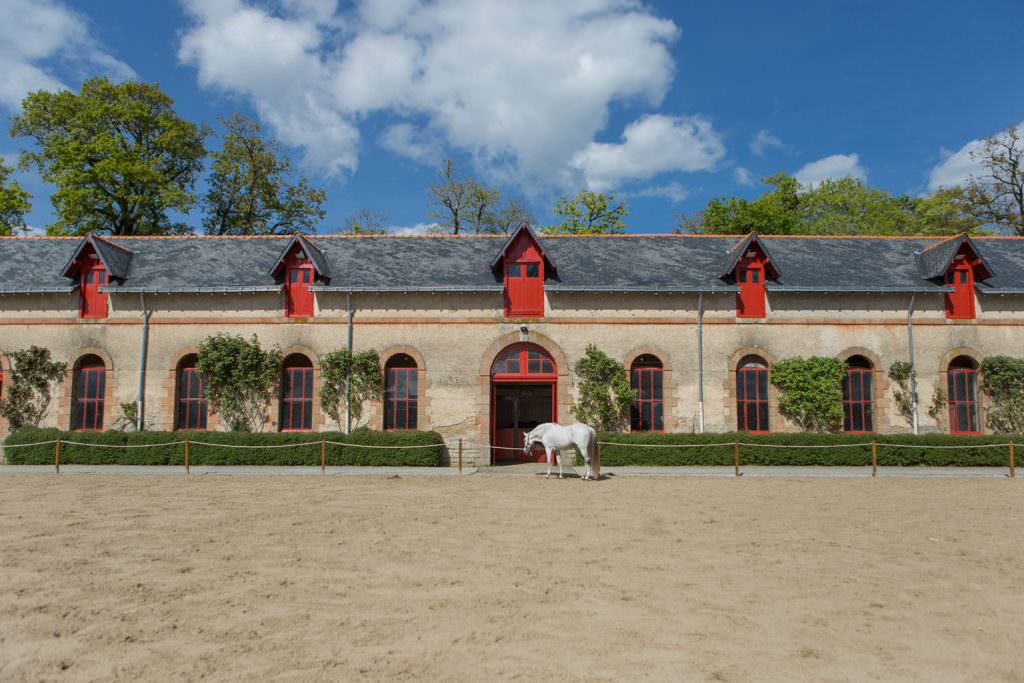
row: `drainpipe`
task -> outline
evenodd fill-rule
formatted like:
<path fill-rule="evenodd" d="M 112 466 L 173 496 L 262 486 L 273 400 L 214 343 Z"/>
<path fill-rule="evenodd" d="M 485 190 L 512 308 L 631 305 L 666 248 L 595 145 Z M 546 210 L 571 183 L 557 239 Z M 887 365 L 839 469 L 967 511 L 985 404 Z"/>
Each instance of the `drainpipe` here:
<path fill-rule="evenodd" d="M 907 319 L 909 360 L 911 367 L 911 389 L 912 411 L 912 426 L 913 434 L 917 435 L 919 433 L 918 410 L 916 368 L 914 351 L 913 330 L 912 318 L 916 294 L 912 294 L 909 305 Z"/>
<path fill-rule="evenodd" d="M 150 313 L 147 309 L 144 297 L 144 293 L 140 293 L 140 306 L 142 310 L 143 321 L 142 324 L 142 336 L 140 354 L 140 365 L 138 381 L 137 416 L 137 422 L 136 427 L 137 431 L 142 431 L 144 423 L 145 393 L 145 379 L 148 351 L 149 321 Z"/>
<path fill-rule="evenodd" d="M 347 346 L 350 360 L 353 347 L 353 312 L 351 296 L 351 292 L 346 293 L 347 309 Z M 351 368 L 346 372 L 345 385 L 345 402 L 346 406 L 345 421 L 345 430 L 346 434 L 351 433 L 351 413 L 350 409 L 351 391 L 350 382 Z"/>
<path fill-rule="evenodd" d="M 699 433 L 704 433 L 704 407 L 703 384 L 703 368 L 702 335 L 703 299 L 703 291 L 698 296 L 697 323 L 697 358 L 698 392 L 698 427 Z"/>

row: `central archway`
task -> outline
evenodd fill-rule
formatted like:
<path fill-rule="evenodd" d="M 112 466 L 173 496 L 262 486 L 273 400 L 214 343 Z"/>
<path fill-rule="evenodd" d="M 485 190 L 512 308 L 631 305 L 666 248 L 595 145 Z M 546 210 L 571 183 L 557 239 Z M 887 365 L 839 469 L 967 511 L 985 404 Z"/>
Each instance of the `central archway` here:
<path fill-rule="evenodd" d="M 522 453 L 523 434 L 541 423 L 557 421 L 557 366 L 549 353 L 537 344 L 522 342 L 507 346 L 499 352 L 492 363 L 490 375 L 491 389 L 491 464 L 507 464 L 542 460 L 544 456 L 542 449 L 536 448 L 532 453 Z"/>

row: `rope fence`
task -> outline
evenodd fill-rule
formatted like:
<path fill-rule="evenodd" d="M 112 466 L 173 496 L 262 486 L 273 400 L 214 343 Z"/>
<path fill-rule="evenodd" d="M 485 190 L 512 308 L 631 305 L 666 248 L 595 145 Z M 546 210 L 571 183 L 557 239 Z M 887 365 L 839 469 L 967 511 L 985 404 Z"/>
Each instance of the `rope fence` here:
<path fill-rule="evenodd" d="M 226 444 L 186 439 L 152 444 L 101 444 L 59 439 L 23 444 L 3 445 L 4 450 L 54 445 L 54 465 L 56 474 L 60 472 L 60 452 L 62 444 L 76 447 L 118 449 L 163 448 L 184 446 L 184 465 L 187 474 L 190 468 L 189 456 L 190 446 L 197 446 L 243 450 L 253 450 L 320 447 L 320 467 L 324 474 L 326 469 L 325 450 L 327 445 L 343 447 L 384 450 L 437 449 L 439 444 L 383 445 L 348 443 L 321 438 L 320 440 L 285 444 L 253 445 Z M 1015 445 L 1013 441 L 1002 443 L 962 445 L 935 445 L 890 443 L 873 441 L 859 443 L 810 445 L 802 444 L 774 444 L 747 442 L 726 442 L 691 444 L 651 444 L 605 441 L 596 442 L 602 446 L 618 446 L 632 448 L 667 448 L 674 449 L 697 448 L 733 448 L 735 476 L 740 477 L 741 448 L 810 449 L 871 448 L 872 477 L 877 476 L 877 446 L 892 448 L 944 450 L 960 450 L 990 448 L 1008 448 L 1009 478 L 1015 478 Z M 523 448 L 498 446 L 459 439 L 457 449 L 457 466 L 462 472 L 464 447 L 483 453 L 499 450 L 524 452 Z"/>

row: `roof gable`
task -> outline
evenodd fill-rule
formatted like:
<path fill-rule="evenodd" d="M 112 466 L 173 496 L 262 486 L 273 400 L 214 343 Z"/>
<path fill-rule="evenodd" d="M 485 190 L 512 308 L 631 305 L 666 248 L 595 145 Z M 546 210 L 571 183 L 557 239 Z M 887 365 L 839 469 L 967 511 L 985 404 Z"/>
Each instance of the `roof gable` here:
<path fill-rule="evenodd" d="M 527 222 L 523 221 L 514 233 L 512 233 L 502 246 L 498 253 L 490 263 L 490 267 L 492 271 L 496 270 L 502 263 L 510 249 L 525 239 L 531 241 L 533 245 L 544 261 L 548 273 L 553 273 L 556 269 L 555 263 L 546 253 L 535 234 Z"/>
<path fill-rule="evenodd" d="M 966 233 L 962 233 L 932 245 L 919 252 L 914 253 L 918 268 L 924 278 L 931 279 L 944 277 L 954 259 L 960 254 L 966 252 L 973 256 L 976 277 L 982 280 L 992 278 L 995 273 L 987 261 L 981 254 L 976 245 Z"/>
<path fill-rule="evenodd" d="M 329 262 L 317 245 L 300 233 L 295 233 L 287 242 L 269 271 L 269 275 L 276 276 L 287 258 L 297 244 L 312 264 L 317 275 L 325 279 L 330 279 L 331 275 Z"/>
<path fill-rule="evenodd" d="M 90 233 L 81 240 L 61 271 L 62 277 L 74 277 L 78 269 L 78 262 L 82 254 L 90 246 L 104 265 L 110 277 L 120 280 L 126 280 L 133 255 L 131 250 Z"/>
<path fill-rule="evenodd" d="M 722 278 L 733 276 L 739 261 L 753 249 L 759 250 L 764 258 L 766 268 L 770 277 L 779 278 L 779 269 L 763 241 L 756 232 L 752 232 L 733 245 L 728 252 L 720 276 Z"/>

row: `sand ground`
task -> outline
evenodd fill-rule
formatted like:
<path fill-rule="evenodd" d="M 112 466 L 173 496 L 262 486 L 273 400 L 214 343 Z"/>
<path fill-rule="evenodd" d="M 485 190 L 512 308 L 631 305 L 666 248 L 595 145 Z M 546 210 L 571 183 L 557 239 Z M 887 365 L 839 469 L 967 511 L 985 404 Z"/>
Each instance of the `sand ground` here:
<path fill-rule="evenodd" d="M 0 680 L 505 680 L 815 680 L 1024 681 L 1024 484 L 1004 479 L 613 479 L 595 483 L 481 475 L 461 478 L 303 477 L 167 477 L 7 475 L 0 479 Z"/>

